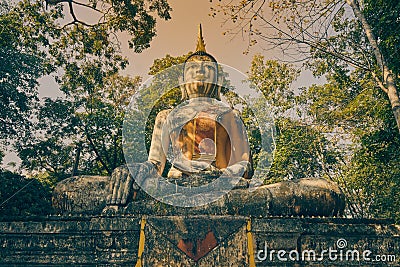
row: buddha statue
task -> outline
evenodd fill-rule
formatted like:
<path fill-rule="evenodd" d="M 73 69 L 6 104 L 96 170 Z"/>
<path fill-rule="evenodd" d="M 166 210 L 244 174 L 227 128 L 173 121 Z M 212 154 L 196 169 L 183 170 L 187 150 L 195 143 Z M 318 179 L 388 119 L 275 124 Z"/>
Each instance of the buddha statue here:
<path fill-rule="evenodd" d="M 253 169 L 249 143 L 245 128 L 238 111 L 221 102 L 221 90 L 218 64 L 215 58 L 206 51 L 200 25 L 196 51 L 187 58 L 182 67 L 182 77 L 179 83 L 182 97 L 180 104 L 174 108 L 161 111 L 156 115 L 146 162 L 130 162 L 115 169 L 110 177 L 86 176 L 74 176 L 59 182 L 53 193 L 53 205 L 59 213 L 76 213 L 116 215 L 122 214 L 187 215 L 207 214 L 257 216 L 337 216 L 343 214 L 345 201 L 343 193 L 335 182 L 319 178 L 311 177 L 265 185 L 255 182 L 260 180 L 252 178 Z M 133 125 L 144 125 L 132 115 Z M 140 161 L 145 150 L 141 148 L 133 151 L 140 151 Z M 268 174 L 257 170 L 257 176 Z M 170 205 L 159 205 L 161 202 Z M 130 138 L 136 138 L 134 133 Z"/>
<path fill-rule="evenodd" d="M 107 205 L 126 205 L 132 192 L 135 199 L 135 193 L 138 189 L 138 183 L 143 182 L 150 177 L 161 176 L 168 160 L 172 165 L 168 173 L 168 181 L 183 186 L 200 186 L 211 182 L 213 178 L 217 178 L 221 175 L 225 177 L 240 177 L 251 178 L 251 160 L 249 144 L 244 125 L 237 111 L 222 103 L 220 95 L 220 88 L 217 84 L 218 78 L 218 64 L 215 58 L 206 52 L 205 45 L 200 24 L 196 51 L 187 58 L 184 63 L 181 87 L 182 95 L 182 103 L 174 109 L 164 110 L 158 113 L 155 121 L 148 158 L 147 162 L 130 165 L 130 175 L 127 166 L 122 166 L 116 169 L 112 174 L 107 201 Z"/>

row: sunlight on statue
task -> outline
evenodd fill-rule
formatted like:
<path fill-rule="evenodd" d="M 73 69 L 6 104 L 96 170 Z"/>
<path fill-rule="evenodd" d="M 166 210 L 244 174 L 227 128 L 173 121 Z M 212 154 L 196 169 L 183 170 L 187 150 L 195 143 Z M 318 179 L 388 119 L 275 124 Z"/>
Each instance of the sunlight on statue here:
<path fill-rule="evenodd" d="M 214 57 L 206 52 L 200 24 L 196 52 L 190 55 L 185 61 L 181 83 L 182 103 L 175 108 L 158 112 L 152 134 L 151 144 L 147 161 L 143 163 L 138 163 L 128 166 L 122 166 L 114 170 L 112 174 L 107 201 L 107 205 L 126 205 L 131 196 L 135 199 L 137 192 L 144 184 L 154 182 L 154 177 L 160 177 L 164 171 L 167 161 L 172 164 L 167 176 L 168 182 L 187 187 L 197 187 L 208 183 L 219 177 L 238 177 L 251 178 L 252 168 L 250 150 L 247 136 L 244 125 L 237 111 L 228 106 L 221 101 L 217 62 Z"/>
<path fill-rule="evenodd" d="M 175 215 L 206 215 L 275 216 L 343 216 L 345 201 L 344 194 L 335 182 L 317 177 L 309 177 L 263 185 L 268 177 L 269 168 L 273 162 L 276 134 L 271 110 L 267 100 L 257 86 L 252 86 L 245 75 L 226 65 L 218 64 L 214 57 L 206 52 L 205 46 L 200 26 L 196 51 L 187 57 L 184 63 L 168 67 L 147 80 L 132 98 L 126 110 L 122 132 L 123 142 L 123 150 L 126 164 L 115 169 L 110 177 L 74 176 L 59 182 L 53 193 L 53 205 L 61 213 L 78 213 L 95 214 L 102 211 L 104 215 L 111 216 L 124 214 Z M 238 110 L 242 110 L 251 125 L 251 139 L 257 161 L 253 170 L 249 141 L 249 137 Z M 182 96 L 179 102 L 179 88 Z"/>

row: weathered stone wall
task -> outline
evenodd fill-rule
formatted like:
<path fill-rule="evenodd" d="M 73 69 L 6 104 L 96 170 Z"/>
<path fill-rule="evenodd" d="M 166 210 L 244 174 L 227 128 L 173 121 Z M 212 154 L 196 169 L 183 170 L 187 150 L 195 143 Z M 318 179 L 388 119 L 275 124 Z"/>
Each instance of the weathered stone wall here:
<path fill-rule="evenodd" d="M 144 237 L 143 266 L 249 266 L 249 239 L 254 247 L 256 266 L 400 266 L 400 227 L 383 220 L 359 220 L 332 218 L 255 218 L 231 216 L 148 216 L 144 228 Z M 127 216 L 105 217 L 100 216 L 84 217 L 63 217 L 33 218 L 29 221 L 20 221 L 0 222 L 0 266 L 7 266 L 84 266 L 135 266 L 137 260 L 140 236 L 141 217 Z M 396 255 L 396 261 L 390 263 L 347 261 L 338 259 L 332 262 L 327 256 L 321 261 L 279 261 L 275 252 L 272 261 L 267 257 L 264 261 L 257 261 L 257 253 L 262 258 L 266 245 L 268 251 L 282 249 L 286 251 L 295 250 L 300 254 L 306 250 L 316 250 L 318 260 L 323 249 L 338 249 L 340 238 L 348 242 L 342 250 L 354 249 L 360 251 L 371 250 L 372 255 Z M 251 225 L 251 235 L 247 230 Z"/>

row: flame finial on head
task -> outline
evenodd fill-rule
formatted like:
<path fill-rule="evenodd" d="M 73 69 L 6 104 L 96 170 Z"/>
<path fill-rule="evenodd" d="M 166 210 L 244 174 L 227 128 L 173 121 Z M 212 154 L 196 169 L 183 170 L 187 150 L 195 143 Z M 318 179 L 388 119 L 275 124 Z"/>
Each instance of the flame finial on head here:
<path fill-rule="evenodd" d="M 198 39 L 196 48 L 196 52 L 202 52 L 206 53 L 205 43 L 202 35 L 202 28 L 201 24 L 199 24 L 199 28 Z"/>

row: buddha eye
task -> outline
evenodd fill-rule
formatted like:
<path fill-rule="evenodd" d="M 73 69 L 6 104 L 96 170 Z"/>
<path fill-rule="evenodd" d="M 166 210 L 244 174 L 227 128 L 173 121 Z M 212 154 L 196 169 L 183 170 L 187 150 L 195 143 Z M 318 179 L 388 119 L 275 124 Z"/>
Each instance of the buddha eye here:
<path fill-rule="evenodd" d="M 205 67 L 209 70 L 211 71 L 215 71 L 216 70 L 214 66 L 210 65 L 206 65 Z"/>
<path fill-rule="evenodd" d="M 198 68 L 198 65 L 200 64 L 194 63 L 187 63 L 185 67 L 186 70 L 190 70 L 193 69 Z"/>
<path fill-rule="evenodd" d="M 210 69 L 211 71 L 211 69 L 215 71 L 216 69 L 216 67 L 214 63 L 210 62 L 206 63 L 204 63 L 204 67 Z"/>

